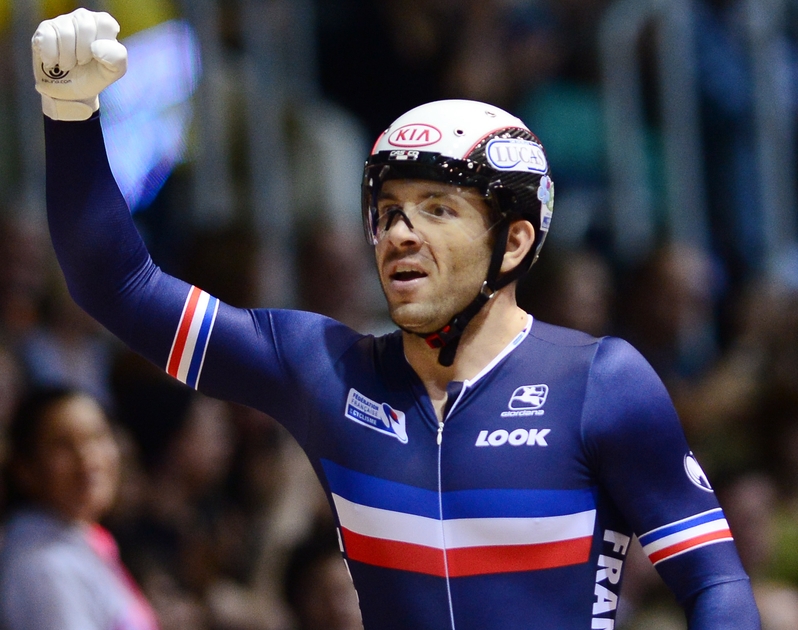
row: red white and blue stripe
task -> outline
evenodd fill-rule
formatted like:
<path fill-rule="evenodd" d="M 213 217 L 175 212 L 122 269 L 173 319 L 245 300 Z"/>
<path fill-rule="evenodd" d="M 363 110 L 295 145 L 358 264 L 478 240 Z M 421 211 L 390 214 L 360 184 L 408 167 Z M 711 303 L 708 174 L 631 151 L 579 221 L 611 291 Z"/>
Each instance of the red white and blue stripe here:
<path fill-rule="evenodd" d="M 660 527 L 640 536 L 639 540 L 650 561 L 655 565 L 663 561 L 699 548 L 716 543 L 733 540 L 729 527 L 721 508 L 716 508 L 676 522 Z"/>
<path fill-rule="evenodd" d="M 167 373 L 193 388 L 197 388 L 208 344 L 218 310 L 219 300 L 196 287 L 192 286 L 186 299 L 178 326 L 173 341 L 166 367 Z"/>
<path fill-rule="evenodd" d="M 491 489 L 453 491 L 440 493 L 362 474 L 322 460 L 338 516 L 345 549 L 348 559 L 386 568 L 416 572 L 441 577 L 459 577 L 554 568 L 584 563 L 589 560 L 596 518 L 596 499 L 592 490 L 547 490 Z"/>

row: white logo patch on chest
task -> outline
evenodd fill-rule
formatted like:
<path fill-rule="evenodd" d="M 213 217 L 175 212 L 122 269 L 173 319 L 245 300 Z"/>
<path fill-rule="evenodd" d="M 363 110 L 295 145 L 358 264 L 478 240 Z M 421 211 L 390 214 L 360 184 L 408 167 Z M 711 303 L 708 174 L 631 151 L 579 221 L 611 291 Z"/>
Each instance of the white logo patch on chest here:
<path fill-rule="evenodd" d="M 345 417 L 364 426 L 395 438 L 403 443 L 408 443 L 408 438 L 406 431 L 406 418 L 404 412 L 394 409 L 386 403 L 378 403 L 363 395 L 353 388 L 351 388 L 348 395 L 345 413 Z"/>

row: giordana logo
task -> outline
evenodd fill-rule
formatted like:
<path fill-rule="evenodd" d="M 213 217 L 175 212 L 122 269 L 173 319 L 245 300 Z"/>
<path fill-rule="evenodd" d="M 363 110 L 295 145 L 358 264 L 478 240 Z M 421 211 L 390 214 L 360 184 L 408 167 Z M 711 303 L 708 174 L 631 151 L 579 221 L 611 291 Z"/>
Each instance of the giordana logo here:
<path fill-rule="evenodd" d="M 692 483 L 701 489 L 707 492 L 713 492 L 713 489 L 705 473 L 692 452 L 689 452 L 684 459 L 684 467 L 688 477 Z"/>
<path fill-rule="evenodd" d="M 518 138 L 494 138 L 486 145 L 486 156 L 491 165 L 500 170 L 530 172 L 544 174 L 548 171 L 547 159 L 541 146 L 529 140 Z"/>
<path fill-rule="evenodd" d="M 487 446 L 498 447 L 507 444 L 514 446 L 547 446 L 546 437 L 551 431 L 550 429 L 529 429 L 519 428 L 512 431 L 501 429 L 495 430 L 491 432 L 484 430 L 480 431 L 476 441 L 475 446 L 480 447 Z"/>
<path fill-rule="evenodd" d="M 441 140 L 442 134 L 436 127 L 425 124 L 418 123 L 414 124 L 405 125 L 397 129 L 389 136 L 388 141 L 391 145 L 401 147 L 419 147 L 431 145 Z"/>
<path fill-rule="evenodd" d="M 541 409 L 545 403 L 547 398 L 549 389 L 546 384 L 537 384 L 535 385 L 525 385 L 520 387 L 515 390 L 510 399 L 508 406 L 509 410 L 502 413 L 501 417 L 507 417 L 543 415 L 544 411 Z"/>
<path fill-rule="evenodd" d="M 352 387 L 348 395 L 345 414 L 347 418 L 367 427 L 388 435 L 397 439 L 403 443 L 407 443 L 408 439 L 404 412 L 394 409 L 386 403 L 378 403 L 361 394 Z"/>

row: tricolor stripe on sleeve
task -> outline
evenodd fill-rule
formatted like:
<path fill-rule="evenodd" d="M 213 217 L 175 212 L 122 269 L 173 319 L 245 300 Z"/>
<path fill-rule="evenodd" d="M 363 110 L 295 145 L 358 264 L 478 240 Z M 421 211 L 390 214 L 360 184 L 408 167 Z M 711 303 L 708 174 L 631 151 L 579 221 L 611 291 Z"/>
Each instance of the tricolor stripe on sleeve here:
<path fill-rule="evenodd" d="M 592 491 L 488 490 L 467 490 L 441 493 L 385 480 L 349 470 L 328 461 L 322 461 L 331 488 L 347 557 L 352 560 L 386 568 L 416 572 L 441 577 L 457 577 L 556 568 L 588 562 L 596 518 L 595 497 Z"/>
<path fill-rule="evenodd" d="M 698 548 L 717 543 L 732 540 L 732 535 L 721 508 L 718 508 L 660 527 L 640 536 L 639 541 L 650 560 L 654 565 L 658 563 Z"/>
<path fill-rule="evenodd" d="M 197 388 L 208 344 L 218 309 L 219 303 L 218 299 L 201 290 L 196 287 L 192 286 L 186 299 L 178 326 L 173 341 L 166 368 L 167 373 L 193 388 Z"/>

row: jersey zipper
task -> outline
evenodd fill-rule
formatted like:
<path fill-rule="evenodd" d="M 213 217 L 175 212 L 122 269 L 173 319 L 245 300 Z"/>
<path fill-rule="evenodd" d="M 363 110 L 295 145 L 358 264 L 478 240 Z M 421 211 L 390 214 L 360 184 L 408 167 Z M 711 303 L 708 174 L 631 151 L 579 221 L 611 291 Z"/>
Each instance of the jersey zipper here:
<path fill-rule="evenodd" d="M 455 401 L 450 408 L 445 418 L 439 419 L 436 437 L 437 449 L 438 496 L 439 502 L 439 514 L 443 544 L 444 568 L 450 616 L 451 630 L 456 630 L 454 616 L 454 610 L 451 592 L 451 587 L 448 566 L 448 554 L 446 546 L 446 540 L 442 500 L 443 499 L 442 486 L 442 439 L 445 422 L 446 419 L 450 418 L 469 385 L 468 381 L 464 381 L 459 393 Z"/>

